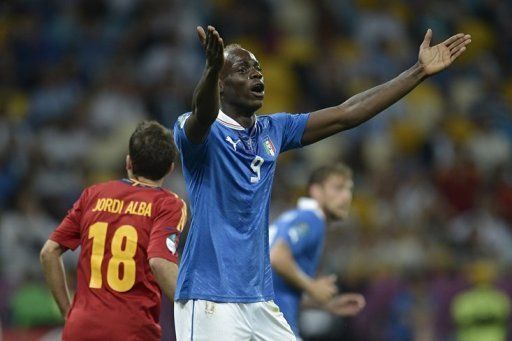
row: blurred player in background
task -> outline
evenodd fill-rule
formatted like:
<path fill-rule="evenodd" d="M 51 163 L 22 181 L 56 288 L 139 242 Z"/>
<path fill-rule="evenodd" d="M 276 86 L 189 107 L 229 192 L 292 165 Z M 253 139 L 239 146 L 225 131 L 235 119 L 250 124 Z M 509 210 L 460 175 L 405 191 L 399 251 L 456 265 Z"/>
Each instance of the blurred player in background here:
<path fill-rule="evenodd" d="M 280 153 L 310 144 L 361 124 L 400 99 L 428 77 L 448 67 L 466 48 L 470 41 L 470 35 L 458 34 L 435 46 L 430 46 L 432 31 L 428 30 L 420 47 L 418 62 L 408 70 L 386 83 L 354 96 L 338 106 L 300 115 L 282 114 L 255 116 L 263 103 L 265 86 L 261 66 L 253 54 L 238 45 L 230 45 L 225 48 L 219 33 L 210 25 L 205 32 L 202 27 L 196 28 L 206 55 L 206 67 L 193 95 L 192 111 L 180 116 L 175 124 L 174 135 L 176 143 L 181 152 L 183 171 L 191 201 L 192 222 L 180 265 L 175 300 L 175 323 L 178 340 L 295 340 L 294 334 L 273 300 L 272 270 L 270 264 L 268 234 L 270 195 L 277 157 Z"/>
<path fill-rule="evenodd" d="M 273 271 L 273 282 L 276 302 L 295 334 L 299 336 L 298 320 L 301 298 L 303 307 L 319 308 L 341 316 L 354 316 L 364 308 L 365 302 L 363 295 L 349 293 L 337 295 L 336 276 L 328 276 L 314 279 L 322 253 L 326 231 L 326 225 L 347 218 L 352 198 L 353 179 L 351 169 L 341 163 L 318 168 L 311 174 L 308 185 L 308 197 L 300 198 L 296 209 L 283 213 L 269 228 L 270 244 L 270 258 Z"/>
<path fill-rule="evenodd" d="M 165 177 L 172 171 L 177 152 L 170 131 L 155 121 L 140 123 L 129 140 L 129 154 L 126 159 L 127 179 L 112 181 L 95 185 L 85 189 L 80 197 L 63 221 L 51 235 L 41 251 L 41 261 L 48 284 L 65 320 L 63 340 L 161 340 L 161 330 L 158 323 L 161 303 L 161 289 L 171 300 L 174 294 L 177 271 L 177 260 L 176 249 L 179 235 L 186 221 L 186 205 L 177 195 L 161 187 Z M 77 291 L 71 304 L 61 256 L 68 249 L 74 250 L 81 245 L 78 267 Z"/>

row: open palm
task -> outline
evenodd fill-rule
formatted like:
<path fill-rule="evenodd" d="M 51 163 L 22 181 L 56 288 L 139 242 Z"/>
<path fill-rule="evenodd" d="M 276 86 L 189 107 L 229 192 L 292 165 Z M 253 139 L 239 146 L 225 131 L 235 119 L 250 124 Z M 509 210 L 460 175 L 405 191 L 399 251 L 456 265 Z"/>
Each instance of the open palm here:
<path fill-rule="evenodd" d="M 434 46 L 429 46 L 432 38 L 432 30 L 428 28 L 424 40 L 420 46 L 419 53 L 419 62 L 423 67 L 427 75 L 432 75 L 441 71 L 446 68 L 466 50 L 466 46 L 471 42 L 471 36 L 463 33 L 456 34 L 443 42 Z"/>
<path fill-rule="evenodd" d="M 206 57 L 207 65 L 217 70 L 221 69 L 224 63 L 224 45 L 223 40 L 217 30 L 212 26 L 208 26 L 206 31 L 199 25 L 196 30 L 200 41 L 206 53 Z"/>

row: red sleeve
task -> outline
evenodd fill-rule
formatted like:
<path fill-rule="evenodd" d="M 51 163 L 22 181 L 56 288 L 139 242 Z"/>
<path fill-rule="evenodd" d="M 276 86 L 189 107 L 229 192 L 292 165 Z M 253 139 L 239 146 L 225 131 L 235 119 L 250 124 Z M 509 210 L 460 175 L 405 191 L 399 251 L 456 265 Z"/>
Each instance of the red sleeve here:
<path fill-rule="evenodd" d="M 183 200 L 179 199 L 170 201 L 166 200 L 160 208 L 158 216 L 155 218 L 151 232 L 150 237 L 147 254 L 148 254 L 148 259 L 156 257 L 162 258 L 172 262 L 177 263 L 178 260 L 176 252 L 181 232 L 185 224 L 187 217 L 187 207 Z"/>
<path fill-rule="evenodd" d="M 85 190 L 80 197 L 74 204 L 60 224 L 56 229 L 50 236 L 49 239 L 54 241 L 61 245 L 70 249 L 75 250 L 80 244 L 81 239 L 80 236 L 80 225 L 83 207 L 83 204 L 86 200 L 86 194 L 87 190 Z"/>

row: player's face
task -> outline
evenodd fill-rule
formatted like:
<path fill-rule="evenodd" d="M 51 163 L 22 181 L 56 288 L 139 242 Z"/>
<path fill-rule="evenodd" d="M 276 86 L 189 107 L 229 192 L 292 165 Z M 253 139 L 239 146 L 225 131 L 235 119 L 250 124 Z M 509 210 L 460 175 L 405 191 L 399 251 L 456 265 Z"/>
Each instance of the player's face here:
<path fill-rule="evenodd" d="M 322 199 L 322 205 L 326 214 L 331 218 L 337 220 L 344 220 L 348 215 L 352 199 L 353 183 L 352 179 L 346 177 L 341 175 L 330 175 L 322 185 L 322 189 L 321 193 Z"/>
<path fill-rule="evenodd" d="M 251 115 L 262 106 L 264 97 L 264 81 L 261 68 L 257 59 L 252 53 L 242 48 L 237 48 L 225 56 L 225 62 L 221 74 L 221 101 L 237 109 L 239 114 L 246 114 Z"/>

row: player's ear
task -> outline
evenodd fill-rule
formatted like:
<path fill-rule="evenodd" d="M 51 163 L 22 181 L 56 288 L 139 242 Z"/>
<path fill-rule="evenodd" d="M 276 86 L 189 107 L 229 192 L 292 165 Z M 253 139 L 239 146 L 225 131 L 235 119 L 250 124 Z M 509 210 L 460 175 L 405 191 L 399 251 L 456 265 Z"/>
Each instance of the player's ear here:
<path fill-rule="evenodd" d="M 132 161 L 129 154 L 127 155 L 126 156 L 126 169 L 127 171 L 131 171 L 133 168 Z"/>
<path fill-rule="evenodd" d="M 321 185 L 317 184 L 312 184 L 309 188 L 309 193 L 310 197 L 314 199 L 319 200 L 322 195 L 322 189 Z"/>
<path fill-rule="evenodd" d="M 223 81 L 219 79 L 219 92 L 221 96 L 223 93 L 224 84 Z"/>
<path fill-rule="evenodd" d="M 170 166 L 167 173 L 166 173 L 164 177 L 170 174 L 174 171 L 175 164 L 173 161 Z"/>

